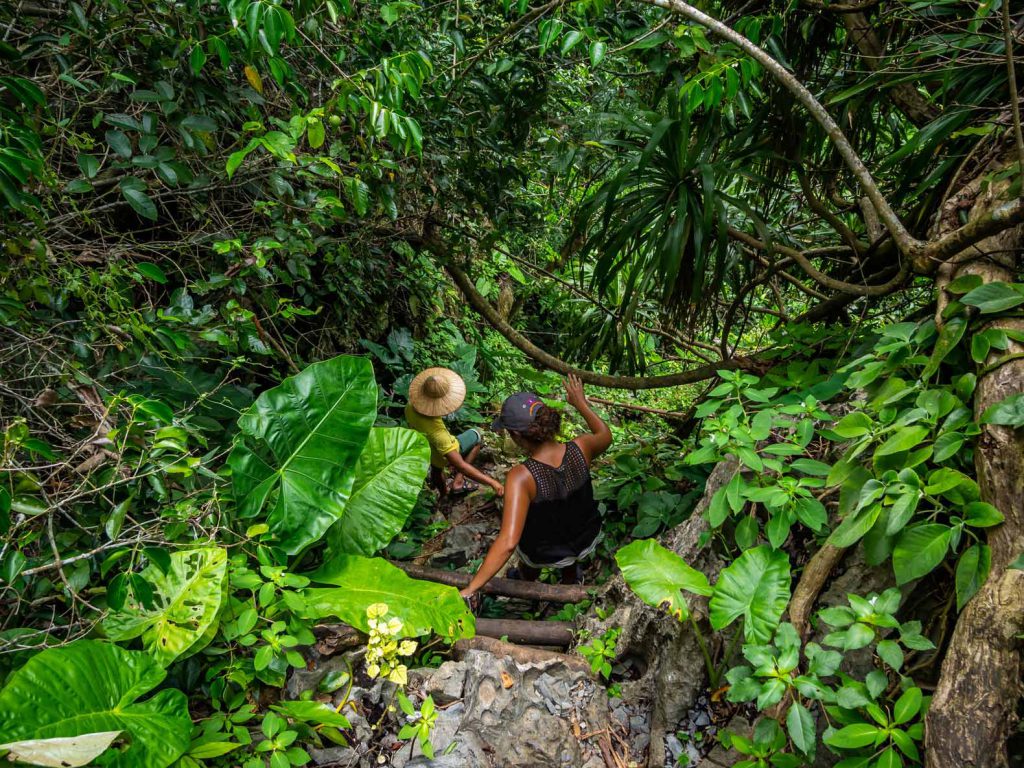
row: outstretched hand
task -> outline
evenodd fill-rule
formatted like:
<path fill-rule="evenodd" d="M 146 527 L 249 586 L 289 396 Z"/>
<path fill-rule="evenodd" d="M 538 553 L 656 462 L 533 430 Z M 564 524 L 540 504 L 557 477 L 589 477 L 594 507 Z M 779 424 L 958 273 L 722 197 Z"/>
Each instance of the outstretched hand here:
<path fill-rule="evenodd" d="M 568 405 L 569 404 L 578 409 L 586 405 L 587 401 L 584 393 L 582 381 L 575 374 L 569 374 L 565 380 L 564 384 L 566 392 Z"/>

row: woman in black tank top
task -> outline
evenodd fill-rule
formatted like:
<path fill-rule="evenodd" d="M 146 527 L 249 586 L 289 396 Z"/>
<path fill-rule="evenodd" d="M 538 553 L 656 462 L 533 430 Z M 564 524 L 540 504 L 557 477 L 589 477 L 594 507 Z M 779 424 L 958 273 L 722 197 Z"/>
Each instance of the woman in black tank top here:
<path fill-rule="evenodd" d="M 567 400 L 583 417 L 590 431 L 565 444 L 554 439 L 561 426 L 561 412 L 548 407 L 533 393 L 518 393 L 505 400 L 499 417 L 491 426 L 496 430 L 506 429 L 514 441 L 528 456 L 525 462 L 513 468 L 506 477 L 503 515 L 501 529 L 474 578 L 460 594 L 469 598 L 497 573 L 515 551 L 519 555 L 522 578 L 536 579 L 542 566 L 562 568 L 562 581 L 572 581 L 576 571 L 576 562 L 593 551 L 599 539 L 601 521 L 593 495 L 590 471 L 591 462 L 611 444 L 610 428 L 594 413 L 587 401 L 580 380 L 571 374 L 565 383 Z"/>

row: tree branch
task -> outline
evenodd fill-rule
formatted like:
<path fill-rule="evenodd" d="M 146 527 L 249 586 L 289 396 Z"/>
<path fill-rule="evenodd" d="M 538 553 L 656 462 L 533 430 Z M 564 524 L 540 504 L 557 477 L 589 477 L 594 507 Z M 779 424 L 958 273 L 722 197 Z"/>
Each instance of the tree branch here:
<path fill-rule="evenodd" d="M 837 3 L 825 2 L 822 0 L 801 0 L 802 4 L 819 10 L 839 14 L 851 14 L 860 13 L 875 7 L 881 3 L 881 0 L 864 0 L 861 2 L 844 3 L 838 2 Z"/>
<path fill-rule="evenodd" d="M 911 263 L 908 259 L 903 261 L 897 274 L 885 283 L 874 285 L 865 285 L 850 283 L 830 277 L 819 270 L 798 250 L 776 243 L 766 244 L 743 232 L 730 227 L 728 231 L 729 236 L 759 250 L 773 250 L 793 260 L 817 283 L 829 289 L 856 296 L 880 296 L 891 292 L 900 286 L 910 274 Z"/>
<path fill-rule="evenodd" d="M 451 259 L 443 242 L 429 235 L 420 240 L 412 240 L 415 244 L 428 250 L 436 256 L 469 303 L 491 326 L 505 337 L 512 345 L 543 366 L 562 374 L 575 374 L 586 383 L 609 388 L 638 390 L 679 386 L 715 378 L 718 370 L 734 370 L 752 366 L 757 358 L 749 357 L 735 358 L 709 364 L 678 373 L 650 377 L 601 374 L 576 368 L 538 347 L 508 323 L 476 288 L 469 276 Z"/>
<path fill-rule="evenodd" d="M 824 107 L 798 79 L 781 64 L 750 40 L 716 19 L 681 0 L 639 0 L 682 16 L 706 28 L 716 35 L 736 45 L 757 61 L 785 88 L 790 91 L 824 129 L 840 155 L 878 211 L 879 217 L 903 253 L 916 255 L 923 250 L 925 244 L 912 236 L 890 206 L 865 165 L 839 126 Z"/>
<path fill-rule="evenodd" d="M 853 231 L 815 195 L 809 180 L 797 160 L 795 164 L 795 173 L 799 184 L 809 208 L 828 223 L 840 236 L 849 248 L 856 254 L 860 254 L 864 250 Z"/>
<path fill-rule="evenodd" d="M 1013 49 L 1014 42 L 1010 22 L 1009 1 L 1005 0 L 1002 4 L 1002 21 L 1010 98 L 1015 140 L 1017 149 L 1018 161 L 1018 174 L 1024 177 L 1024 133 L 1022 133 L 1021 114 L 1019 96 L 1017 88 Z M 1024 196 L 1023 189 L 1020 196 Z"/>
<path fill-rule="evenodd" d="M 884 48 L 869 20 L 862 12 L 852 12 L 843 16 L 843 22 L 851 39 L 860 53 L 868 69 L 874 72 L 879 71 L 884 55 Z M 927 101 L 924 97 L 911 83 L 902 82 L 894 85 L 888 90 L 892 101 L 896 106 L 911 122 L 920 127 L 934 120 L 940 115 L 940 111 Z"/>
<path fill-rule="evenodd" d="M 930 242 L 915 260 L 915 269 L 924 274 L 934 271 L 938 264 L 965 249 L 985 239 L 1016 225 L 1024 223 L 1024 197 L 995 206 L 990 212 L 976 218 L 938 240 Z"/>

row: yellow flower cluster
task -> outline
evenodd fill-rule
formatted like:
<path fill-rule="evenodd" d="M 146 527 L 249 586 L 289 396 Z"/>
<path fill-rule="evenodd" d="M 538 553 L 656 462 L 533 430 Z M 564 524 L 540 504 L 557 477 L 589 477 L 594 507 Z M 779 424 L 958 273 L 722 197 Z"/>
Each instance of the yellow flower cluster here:
<path fill-rule="evenodd" d="M 369 635 L 365 660 L 367 673 L 370 678 L 382 677 L 399 685 L 405 685 L 407 681 L 407 667 L 401 663 L 399 656 L 411 656 L 417 648 L 416 640 L 396 640 L 404 625 L 398 617 L 384 618 L 390 609 L 386 603 L 374 603 L 367 608 Z"/>

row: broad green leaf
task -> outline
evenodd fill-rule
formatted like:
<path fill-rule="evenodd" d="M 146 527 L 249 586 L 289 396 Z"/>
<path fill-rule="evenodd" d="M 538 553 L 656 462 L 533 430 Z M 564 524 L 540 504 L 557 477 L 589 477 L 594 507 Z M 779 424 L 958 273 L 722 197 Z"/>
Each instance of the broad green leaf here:
<path fill-rule="evenodd" d="M 904 660 L 904 655 L 902 650 L 896 642 L 891 640 L 881 640 L 876 647 L 876 651 L 878 655 L 884 662 L 897 671 L 901 668 Z"/>
<path fill-rule="evenodd" d="M 146 219 L 155 221 L 158 217 L 158 213 L 155 205 L 151 198 L 139 187 L 121 184 L 120 187 L 122 194 L 129 204 L 139 215 Z"/>
<path fill-rule="evenodd" d="M 128 651 L 106 642 L 79 639 L 70 645 L 43 650 L 12 675 L 0 695 L 0 742 L 9 743 L 28 740 L 86 736 L 110 731 L 125 732 L 130 744 L 103 763 L 110 768 L 166 768 L 189 748 L 192 725 L 185 696 L 177 689 L 165 689 L 144 701 L 137 700 L 159 685 L 167 673 L 145 652 Z"/>
<path fill-rule="evenodd" d="M 908 451 L 919 446 L 929 432 L 928 428 L 920 426 L 900 427 L 896 433 L 886 440 L 875 452 L 875 457 L 885 456 Z"/>
<path fill-rule="evenodd" d="M 324 144 L 325 138 L 325 130 L 322 122 L 318 119 L 310 119 L 308 123 L 307 134 L 307 139 L 311 148 L 315 149 L 320 147 Z"/>
<path fill-rule="evenodd" d="M 965 304 L 977 307 L 982 314 L 990 314 L 1010 309 L 1024 303 L 1024 293 L 1009 284 L 999 281 L 984 284 L 967 293 L 959 300 Z"/>
<path fill-rule="evenodd" d="M 961 295 L 975 289 L 983 284 L 983 279 L 980 275 L 972 274 L 966 274 L 958 277 L 946 286 L 945 290 L 950 293 Z"/>
<path fill-rule="evenodd" d="M 391 541 L 402 529 L 416 501 L 429 468 L 430 450 L 425 438 L 418 432 L 402 428 L 382 428 L 374 427 L 354 466 L 355 477 L 351 493 L 343 515 L 329 530 L 328 539 L 332 552 L 339 553 L 372 555 Z"/>
<path fill-rule="evenodd" d="M 683 589 L 696 594 L 708 596 L 713 593 L 705 575 L 689 566 L 681 557 L 662 546 L 652 539 L 634 541 L 617 551 L 616 560 L 629 587 L 646 603 L 658 608 L 664 607 L 679 620 L 684 620 L 689 616 L 688 604 L 681 593 Z"/>
<path fill-rule="evenodd" d="M 1005 519 L 1002 513 L 994 506 L 989 503 L 978 501 L 968 503 L 964 506 L 962 511 L 966 524 L 975 527 L 991 527 L 1002 523 Z"/>
<path fill-rule="evenodd" d="M 313 582 L 335 585 L 331 588 L 307 588 L 302 593 L 306 603 L 305 615 L 314 619 L 336 617 L 362 631 L 368 631 L 366 608 L 376 603 L 385 603 L 389 609 L 389 616 L 396 616 L 403 621 L 402 637 L 417 636 L 434 632 L 450 641 L 474 636 L 476 622 L 456 588 L 436 583 L 412 579 L 398 568 L 379 558 L 367 558 L 355 555 L 340 555 L 334 557 L 308 576 Z"/>
<path fill-rule="evenodd" d="M 5 744 L 0 744 L 0 751 L 9 750 L 8 759 L 46 768 L 75 768 L 88 765 L 106 751 L 119 735 L 121 731 L 108 731 L 72 737 L 63 737 L 44 739 L 34 739 Z"/>
<path fill-rule="evenodd" d="M 172 553 L 166 574 L 154 564 L 143 570 L 142 575 L 154 589 L 154 608 L 148 611 L 141 605 L 126 606 L 122 610 L 112 611 L 102 623 L 109 638 L 119 642 L 141 636 L 145 648 L 164 667 L 179 657 L 197 653 L 210 641 L 224 596 L 227 559 L 225 550 L 219 547 L 203 547 Z"/>
<path fill-rule="evenodd" d="M 851 546 L 861 539 L 874 525 L 883 509 L 880 503 L 873 503 L 864 508 L 859 509 L 848 515 L 832 533 L 827 542 L 834 546 L 843 548 Z"/>
<path fill-rule="evenodd" d="M 572 30 L 564 36 L 560 47 L 560 51 L 563 56 L 568 54 L 579 42 L 585 38 L 585 35 L 581 32 L 577 30 Z"/>
<path fill-rule="evenodd" d="M 961 314 L 952 318 L 944 324 L 929 361 L 922 372 L 922 378 L 928 379 L 938 371 L 940 365 L 949 354 L 960 342 L 968 325 L 968 319 Z"/>
<path fill-rule="evenodd" d="M 867 414 L 857 411 L 848 414 L 841 419 L 833 426 L 832 431 L 844 438 L 852 438 L 862 436 L 869 433 L 873 425 L 873 421 Z"/>
<path fill-rule="evenodd" d="M 79 167 L 86 179 L 93 179 L 99 171 L 100 164 L 98 159 L 95 156 L 87 154 L 78 154 L 77 161 Z"/>
<path fill-rule="evenodd" d="M 949 545 L 952 529 L 946 525 L 936 524 L 923 524 L 904 530 L 900 535 L 893 551 L 893 567 L 897 583 L 901 585 L 927 574 L 940 564 L 945 557 Z"/>
<path fill-rule="evenodd" d="M 890 736 L 894 744 L 898 747 L 901 752 L 912 760 L 916 762 L 920 761 L 920 753 L 912 738 L 904 731 L 897 729 L 893 729 Z"/>
<path fill-rule="evenodd" d="M 190 68 L 193 74 L 197 76 L 199 75 L 207 59 L 206 55 L 201 46 L 196 45 L 190 53 L 188 59 Z"/>
<path fill-rule="evenodd" d="M 605 43 L 600 41 L 596 41 L 591 44 L 590 49 L 590 58 L 591 66 L 596 68 L 604 58 L 606 53 L 607 47 Z"/>
<path fill-rule="evenodd" d="M 167 279 L 166 275 L 161 268 L 154 264 L 149 262 L 139 262 L 134 265 L 136 270 L 145 277 L 161 284 L 167 284 Z"/>
<path fill-rule="evenodd" d="M 879 733 L 879 729 L 873 725 L 865 723 L 857 723 L 846 726 L 826 737 L 824 741 L 831 746 L 842 748 L 858 748 L 873 744 Z"/>
<path fill-rule="evenodd" d="M 982 415 L 979 423 L 1008 426 L 1016 428 L 1024 426 L 1024 392 L 1010 396 L 986 409 Z"/>
<path fill-rule="evenodd" d="M 921 709 L 922 701 L 922 693 L 919 688 L 913 687 L 904 692 L 896 702 L 893 709 L 893 716 L 895 724 L 902 724 L 907 722 L 915 717 Z"/>
<path fill-rule="evenodd" d="M 120 130 L 108 130 L 105 134 L 105 139 L 109 147 L 118 155 L 123 158 L 129 158 L 132 154 L 132 148 L 131 143 L 127 136 Z"/>
<path fill-rule="evenodd" d="M 710 601 L 710 622 L 716 630 L 723 629 L 741 616 L 745 617 L 744 631 L 747 642 L 769 642 L 789 601 L 790 593 L 790 566 L 788 556 L 783 552 L 764 545 L 745 551 L 721 573 Z"/>
<path fill-rule="evenodd" d="M 816 742 L 815 735 L 815 721 L 809 710 L 799 702 L 794 702 L 791 706 L 787 715 L 786 722 L 787 729 L 794 746 L 806 755 L 814 755 Z"/>
<path fill-rule="evenodd" d="M 281 702 L 273 706 L 274 710 L 306 723 L 314 723 L 346 729 L 351 727 L 349 720 L 332 706 L 319 701 L 311 701 L 295 700 Z"/>
<path fill-rule="evenodd" d="M 376 387 L 369 359 L 345 355 L 311 365 L 275 388 L 265 391 L 239 419 L 241 434 L 228 458 L 239 515 L 247 519 L 267 508 L 266 521 L 279 544 L 290 555 L 319 540 L 329 527 L 341 518 L 355 482 L 355 466 L 376 416 Z"/>
<path fill-rule="evenodd" d="M 359 216 L 363 216 L 369 211 L 369 201 L 370 191 L 368 186 L 360 179 L 352 177 L 348 177 L 343 180 L 343 186 L 346 196 Z"/>
<path fill-rule="evenodd" d="M 958 611 L 962 610 L 965 605 L 979 590 L 987 578 L 991 567 L 991 552 L 989 546 L 982 544 L 975 544 L 964 551 L 961 556 L 957 565 L 955 576 L 956 598 Z"/>
<path fill-rule="evenodd" d="M 943 467 L 933 472 L 929 475 L 928 482 L 924 490 L 929 495 L 938 495 L 946 493 L 961 486 L 967 486 L 976 487 L 975 482 L 967 475 L 951 468 Z"/>
<path fill-rule="evenodd" d="M 876 768 L 903 768 L 903 760 L 894 748 L 888 747 L 878 758 L 875 764 Z"/>

